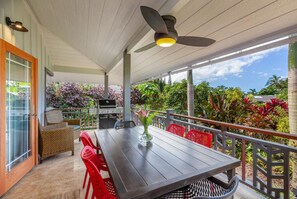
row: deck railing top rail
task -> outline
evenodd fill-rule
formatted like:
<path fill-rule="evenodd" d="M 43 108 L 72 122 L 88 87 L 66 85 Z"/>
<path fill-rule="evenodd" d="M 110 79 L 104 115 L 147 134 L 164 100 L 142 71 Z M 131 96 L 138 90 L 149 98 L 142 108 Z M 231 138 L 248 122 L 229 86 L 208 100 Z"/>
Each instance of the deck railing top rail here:
<path fill-rule="evenodd" d="M 275 131 L 267 129 L 262 129 L 253 127 L 245 126 L 237 124 L 233 124 L 224 122 L 216 121 L 208 119 L 202 118 L 194 117 L 178 114 L 170 113 L 170 116 L 173 116 L 188 119 L 195 121 L 198 121 L 204 123 L 215 125 L 223 127 L 235 129 L 239 130 L 243 130 L 251 132 L 256 132 L 265 135 L 276 136 L 281 138 L 285 138 L 293 140 L 297 140 L 297 135 L 280 132 Z M 156 112 L 162 114 L 166 114 L 166 112 L 162 111 L 157 111 L 153 110 L 153 112 Z"/>

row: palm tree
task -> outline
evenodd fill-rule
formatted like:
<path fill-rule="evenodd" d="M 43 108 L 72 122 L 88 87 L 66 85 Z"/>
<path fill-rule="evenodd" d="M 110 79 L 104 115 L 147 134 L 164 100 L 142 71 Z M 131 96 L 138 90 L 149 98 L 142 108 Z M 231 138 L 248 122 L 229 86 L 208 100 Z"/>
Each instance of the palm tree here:
<path fill-rule="evenodd" d="M 297 134 L 297 82 L 297 42 L 289 44 L 288 61 L 288 99 L 289 117 L 289 121 L 290 133 L 295 134 Z M 294 162 L 293 167 L 292 187 L 296 190 L 297 186 L 297 154 L 293 153 L 292 157 Z M 297 141 L 295 140 L 291 142 L 292 145 L 296 147 L 297 145 Z"/>
<path fill-rule="evenodd" d="M 281 85 L 281 81 L 282 81 L 280 76 L 273 75 L 273 76 L 269 78 L 265 86 L 275 86 L 275 87 L 277 90 L 280 89 Z"/>
<path fill-rule="evenodd" d="M 164 79 L 156 79 L 151 82 L 155 84 L 158 86 L 158 87 L 160 91 L 161 94 L 162 92 L 163 94 L 164 90 L 166 84 Z"/>
<path fill-rule="evenodd" d="M 256 89 L 248 89 L 251 90 L 247 93 L 254 95 L 258 94 L 257 93 Z"/>

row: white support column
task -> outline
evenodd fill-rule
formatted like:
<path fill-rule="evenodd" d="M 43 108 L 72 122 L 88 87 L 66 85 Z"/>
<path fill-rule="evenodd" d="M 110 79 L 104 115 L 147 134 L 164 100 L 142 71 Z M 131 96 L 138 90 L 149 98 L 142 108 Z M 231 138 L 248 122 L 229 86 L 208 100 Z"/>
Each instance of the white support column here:
<path fill-rule="evenodd" d="M 172 85 L 171 72 L 168 72 L 168 76 L 169 76 L 168 80 L 168 84 L 171 85 Z"/>
<path fill-rule="evenodd" d="M 124 89 L 123 93 L 124 107 L 123 113 L 124 119 L 123 117 L 124 121 L 132 120 L 131 119 L 131 103 L 130 96 L 131 90 L 130 86 L 131 82 L 131 55 L 127 53 L 127 51 L 126 49 L 123 55 L 123 83 Z"/>
<path fill-rule="evenodd" d="M 105 71 L 104 80 L 104 94 L 103 98 L 106 99 L 110 98 L 109 97 L 109 94 L 108 85 L 109 87 L 108 82 L 108 76 Z"/>
<path fill-rule="evenodd" d="M 188 109 L 188 116 L 194 116 L 194 96 L 193 79 L 193 75 L 192 70 L 188 70 L 187 73 L 187 93 Z M 190 123 L 193 121 L 189 119 L 188 122 Z"/>

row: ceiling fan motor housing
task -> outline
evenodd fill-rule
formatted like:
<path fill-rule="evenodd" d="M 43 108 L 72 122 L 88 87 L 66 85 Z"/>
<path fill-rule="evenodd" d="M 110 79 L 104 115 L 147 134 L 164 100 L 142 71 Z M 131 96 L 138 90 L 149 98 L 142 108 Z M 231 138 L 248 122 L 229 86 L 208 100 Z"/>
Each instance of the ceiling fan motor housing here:
<path fill-rule="evenodd" d="M 158 33 L 156 32 L 154 37 L 156 41 L 161 38 L 167 38 L 168 36 L 174 39 L 175 40 L 177 40 L 178 36 L 178 34 L 174 27 L 174 26 L 176 22 L 176 18 L 174 16 L 168 15 L 163 15 L 162 17 L 167 27 L 168 31 L 168 35 L 164 33 Z"/>

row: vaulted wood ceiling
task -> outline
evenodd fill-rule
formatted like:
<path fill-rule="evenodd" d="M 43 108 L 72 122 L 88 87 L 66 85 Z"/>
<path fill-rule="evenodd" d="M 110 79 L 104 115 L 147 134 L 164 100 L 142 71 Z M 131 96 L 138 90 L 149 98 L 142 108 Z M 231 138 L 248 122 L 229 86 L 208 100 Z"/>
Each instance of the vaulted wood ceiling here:
<path fill-rule="evenodd" d="M 109 72 L 111 82 L 122 83 L 122 66 L 121 61 L 123 52 L 126 48 L 132 55 L 132 82 L 135 82 L 193 64 L 199 61 L 203 61 L 267 41 L 297 32 L 297 0 L 291 0 L 192 0 L 62 0 L 26 0 L 44 29 L 45 39 L 52 58 L 52 62 L 57 66 L 91 68 Z M 190 47 L 177 44 L 169 48 L 161 48 L 157 46 L 142 53 L 133 53 L 136 49 L 153 41 L 153 32 L 146 24 L 140 13 L 139 5 L 145 5 L 159 10 L 161 14 L 172 14 L 177 18 L 176 29 L 179 35 L 203 36 L 215 39 L 217 43 L 205 48 Z"/>

